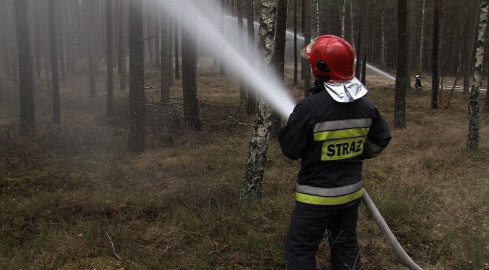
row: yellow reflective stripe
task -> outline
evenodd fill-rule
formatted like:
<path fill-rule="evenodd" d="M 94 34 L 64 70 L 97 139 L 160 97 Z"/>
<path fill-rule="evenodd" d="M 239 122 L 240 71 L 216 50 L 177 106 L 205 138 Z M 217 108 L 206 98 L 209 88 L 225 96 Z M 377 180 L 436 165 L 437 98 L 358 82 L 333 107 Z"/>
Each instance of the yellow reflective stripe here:
<path fill-rule="evenodd" d="M 367 136 L 369 132 L 369 128 L 351 128 L 353 129 L 348 129 L 329 131 L 325 131 L 314 133 L 314 140 L 316 141 L 320 141 L 331 140 L 348 138 L 357 137 L 365 137 Z"/>
<path fill-rule="evenodd" d="M 362 197 L 363 195 L 364 189 L 362 188 L 356 192 L 349 194 L 341 196 L 335 197 L 324 197 L 312 195 L 305 194 L 297 192 L 296 193 L 296 200 L 300 202 L 317 205 L 337 205 L 347 203 L 353 201 Z"/>

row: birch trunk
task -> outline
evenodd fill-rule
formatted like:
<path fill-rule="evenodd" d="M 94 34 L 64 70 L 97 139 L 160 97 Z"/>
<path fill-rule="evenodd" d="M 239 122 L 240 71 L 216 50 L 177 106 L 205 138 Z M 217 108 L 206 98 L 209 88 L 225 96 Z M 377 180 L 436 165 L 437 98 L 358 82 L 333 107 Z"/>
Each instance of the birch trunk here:
<path fill-rule="evenodd" d="M 489 0 L 482 0 L 480 4 L 480 12 L 477 33 L 477 43 L 473 79 L 474 81 L 471 88 L 469 106 L 469 131 L 467 143 L 467 147 L 469 151 L 477 151 L 479 148 L 479 132 L 480 128 L 479 107 L 479 94 L 482 81 L 483 69 L 483 63 L 485 44 L 485 32 L 487 24 Z"/>
<path fill-rule="evenodd" d="M 250 143 L 250 150 L 242 185 L 240 196 L 241 202 L 258 199 L 262 198 L 262 187 L 263 177 L 266 161 L 266 155 L 269 143 L 272 109 L 261 99 L 260 99 L 252 136 Z M 265 63 L 265 72 L 272 73 L 272 65 L 271 63 L 273 55 L 276 12 L 276 5 L 275 0 L 261 0 L 261 15 L 259 31 L 259 43 Z"/>

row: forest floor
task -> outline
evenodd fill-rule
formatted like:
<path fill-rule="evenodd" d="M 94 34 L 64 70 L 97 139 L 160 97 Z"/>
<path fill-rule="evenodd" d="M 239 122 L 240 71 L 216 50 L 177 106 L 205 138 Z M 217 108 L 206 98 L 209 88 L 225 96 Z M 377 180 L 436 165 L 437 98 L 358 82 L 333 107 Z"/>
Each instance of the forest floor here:
<path fill-rule="evenodd" d="M 239 105 L 239 88 L 235 77 L 219 75 L 211 61 L 204 60 L 199 63 L 199 79 L 198 94 L 203 131 L 195 132 L 182 130 L 182 106 L 181 81 L 175 81 L 170 104 L 158 104 L 158 71 L 148 71 L 146 76 L 147 118 L 147 151 L 141 154 L 133 154 L 127 151 L 128 107 L 128 91 L 115 91 L 115 117 L 105 117 L 104 72 L 98 79 L 98 97 L 88 98 L 88 78 L 83 76 L 70 78 L 61 84 L 62 110 L 62 125 L 51 125 L 50 93 L 37 81 L 36 100 L 37 136 L 31 140 L 18 138 L 18 99 L 8 83 L 2 83 L 2 106 L 0 113 L 0 269 L 285 269 L 283 244 L 294 202 L 295 177 L 300 164 L 282 156 L 276 139 L 271 140 L 263 186 L 263 200 L 240 205 L 239 197 L 254 117 L 245 115 Z M 425 89 L 420 91 L 407 90 L 407 129 L 392 129 L 393 140 L 382 156 L 364 162 L 364 179 L 365 187 L 404 248 L 423 269 L 489 269 L 489 139 L 489 115 L 481 114 L 480 151 L 472 154 L 466 150 L 468 127 L 468 98 L 460 92 L 454 92 L 449 108 L 431 110 L 429 84 L 425 83 Z M 404 269 L 365 208 L 361 205 L 358 230 L 364 269 Z M 394 102 L 394 81 L 371 76 L 366 81 L 370 90 L 368 97 L 392 126 Z M 328 269 L 328 244 L 323 241 L 317 254 L 318 269 Z M 302 94 L 298 88 L 290 88 L 296 98 Z"/>

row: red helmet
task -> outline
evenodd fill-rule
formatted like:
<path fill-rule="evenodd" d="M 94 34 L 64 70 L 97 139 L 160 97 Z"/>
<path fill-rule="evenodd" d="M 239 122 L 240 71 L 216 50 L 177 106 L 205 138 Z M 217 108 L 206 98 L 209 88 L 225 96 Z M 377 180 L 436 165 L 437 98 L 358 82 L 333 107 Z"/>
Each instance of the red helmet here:
<path fill-rule="evenodd" d="M 310 61 L 313 74 L 316 80 L 323 81 L 344 81 L 353 79 L 355 77 L 354 64 L 355 53 L 351 45 L 343 39 L 334 35 L 322 35 L 317 38 L 302 50 L 301 51 L 301 55 Z"/>

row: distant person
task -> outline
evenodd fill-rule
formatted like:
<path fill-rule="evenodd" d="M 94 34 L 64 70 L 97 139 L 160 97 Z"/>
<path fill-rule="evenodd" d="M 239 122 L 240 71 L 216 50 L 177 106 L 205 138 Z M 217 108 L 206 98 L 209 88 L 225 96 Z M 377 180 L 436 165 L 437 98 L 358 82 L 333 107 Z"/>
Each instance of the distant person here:
<path fill-rule="evenodd" d="M 417 90 L 422 88 L 422 84 L 421 81 L 420 76 L 418 73 L 415 77 L 415 89 Z"/>
<path fill-rule="evenodd" d="M 312 270 L 316 269 L 316 252 L 326 230 L 331 251 L 331 259 L 332 269 L 361 269 L 361 264 L 356 230 L 358 215 L 358 207 L 363 195 L 362 174 L 362 160 L 378 156 L 390 142 L 391 135 L 386 122 L 375 107 L 364 97 L 367 93 L 367 88 L 355 78 L 354 67 L 354 51 L 348 42 L 339 37 L 331 35 L 319 36 L 300 53 L 310 61 L 316 82 L 311 95 L 297 104 L 284 127 L 280 130 L 279 141 L 284 155 L 292 159 L 301 159 L 301 168 L 298 174 L 296 193 L 296 201 L 285 243 L 285 252 L 288 270 Z"/>

